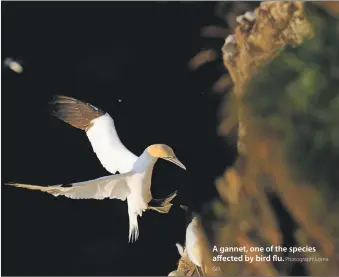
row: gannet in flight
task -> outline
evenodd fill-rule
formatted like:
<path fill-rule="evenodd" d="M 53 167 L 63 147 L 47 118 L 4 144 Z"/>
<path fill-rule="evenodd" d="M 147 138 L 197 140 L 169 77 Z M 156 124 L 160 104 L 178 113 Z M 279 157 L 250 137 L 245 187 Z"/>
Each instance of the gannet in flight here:
<path fill-rule="evenodd" d="M 13 60 L 15 59 L 9 58 L 5 58 L 4 62 L 4 66 L 7 67 L 13 71 L 19 74 L 23 72 L 23 68 L 22 64 L 18 61 Z"/>
<path fill-rule="evenodd" d="M 98 199 L 100 200 L 105 198 L 127 200 L 129 220 L 129 241 L 136 241 L 139 235 L 137 216 L 141 216 L 148 209 L 155 210 L 161 213 L 167 213 L 172 205 L 170 202 L 176 195 L 176 191 L 164 199 L 153 199 L 151 192 L 151 180 L 153 168 L 159 157 L 186 169 L 184 165 L 179 161 L 171 148 L 164 144 L 155 144 L 146 148 L 142 154 L 138 157 L 128 150 L 121 142 L 116 131 L 113 119 L 109 114 L 89 104 L 73 98 L 64 96 L 56 96 L 51 104 L 55 107 L 53 114 L 60 119 L 74 127 L 84 130 L 98 158 L 105 169 L 109 172 L 116 175 L 111 175 L 88 181 L 70 184 L 66 186 L 62 185 L 42 186 L 14 183 L 8 185 L 34 190 L 38 190 L 49 193 L 57 197 L 60 195 L 73 199 Z"/>

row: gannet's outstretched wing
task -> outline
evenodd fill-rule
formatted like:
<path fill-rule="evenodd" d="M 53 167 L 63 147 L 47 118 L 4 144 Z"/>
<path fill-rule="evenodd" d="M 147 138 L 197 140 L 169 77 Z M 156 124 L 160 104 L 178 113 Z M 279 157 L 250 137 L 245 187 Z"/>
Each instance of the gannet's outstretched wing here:
<path fill-rule="evenodd" d="M 53 114 L 60 119 L 74 127 L 81 129 L 85 131 L 98 158 L 105 169 L 114 175 L 116 172 L 125 173 L 131 170 L 138 157 L 131 152 L 122 144 L 116 131 L 113 119 L 109 114 L 89 104 L 73 98 L 64 96 L 56 96 L 51 103 L 54 107 Z"/>
<path fill-rule="evenodd" d="M 24 188 L 32 190 L 39 190 L 43 192 L 46 192 L 55 196 L 59 196 L 61 195 L 73 199 L 96 199 L 101 200 L 105 198 L 115 199 L 119 199 L 125 201 L 130 192 L 126 179 L 131 173 L 127 173 L 125 174 L 120 174 L 107 176 L 96 179 L 83 182 L 75 183 L 68 184 L 67 186 L 60 185 L 46 186 L 39 186 L 26 184 L 14 183 L 10 183 L 6 185 Z"/>

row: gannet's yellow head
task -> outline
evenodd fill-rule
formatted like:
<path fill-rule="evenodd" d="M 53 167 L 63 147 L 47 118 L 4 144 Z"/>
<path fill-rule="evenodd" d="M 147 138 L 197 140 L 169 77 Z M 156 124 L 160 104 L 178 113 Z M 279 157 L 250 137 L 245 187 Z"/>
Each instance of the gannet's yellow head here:
<path fill-rule="evenodd" d="M 173 149 L 170 147 L 164 144 L 153 144 L 147 148 L 148 153 L 152 156 L 156 158 L 161 158 L 171 162 L 182 168 L 186 170 L 186 168 L 178 159 L 174 153 Z"/>

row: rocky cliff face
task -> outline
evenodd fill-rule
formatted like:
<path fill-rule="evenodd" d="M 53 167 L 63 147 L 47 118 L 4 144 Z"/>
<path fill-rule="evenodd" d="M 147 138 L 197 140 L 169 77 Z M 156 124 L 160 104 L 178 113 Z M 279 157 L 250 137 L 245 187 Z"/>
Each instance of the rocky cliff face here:
<path fill-rule="evenodd" d="M 235 164 L 216 180 L 216 186 L 221 198 L 210 205 L 214 219 L 203 218 L 203 223 L 213 225 L 212 232 L 207 234 L 207 240 L 203 240 L 206 265 L 205 275 L 262 275 L 273 276 L 294 274 L 323 275 L 339 275 L 339 259 L 338 255 L 339 239 L 338 171 L 339 157 L 339 38 L 338 3 L 330 3 L 274 2 L 264 1 L 253 11 L 248 10 L 244 15 L 236 18 L 237 24 L 232 34 L 228 36 L 222 49 L 224 63 L 232 80 L 227 85 L 233 84 L 232 92 L 226 96 L 221 106 L 223 117 L 219 131 L 222 136 L 229 136 L 235 129 L 239 156 Z M 286 262 L 265 261 L 261 262 L 211 262 L 213 245 L 219 246 L 231 246 L 264 247 L 274 245 L 280 245 L 288 247 L 315 247 L 316 251 L 292 253 L 287 252 L 267 253 L 252 252 L 252 256 L 259 255 L 265 257 L 275 254 Z M 322 258 L 329 260 L 321 262 L 298 262 L 306 256 L 315 260 Z M 192 270 L 187 272 L 187 277 L 193 274 Z"/>

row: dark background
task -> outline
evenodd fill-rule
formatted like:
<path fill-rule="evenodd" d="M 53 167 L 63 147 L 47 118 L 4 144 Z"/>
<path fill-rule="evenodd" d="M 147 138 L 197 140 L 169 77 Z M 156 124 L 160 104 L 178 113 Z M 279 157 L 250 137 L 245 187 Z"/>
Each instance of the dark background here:
<path fill-rule="evenodd" d="M 183 243 L 185 232 L 185 214 L 177 204 L 186 204 L 199 212 L 204 204 L 215 196 L 214 179 L 233 161 L 233 150 L 216 133 L 218 108 L 221 97 L 211 92 L 211 86 L 221 73 L 214 64 L 207 65 L 197 71 L 190 71 L 187 64 L 190 58 L 205 47 L 221 48 L 223 41 L 207 41 L 200 36 L 201 27 L 215 23 L 215 3 L 97 2 L 2 2 L 2 58 L 11 57 L 22 60 L 24 68 L 23 74 L 17 74 L 4 67 L 2 71 L 2 275 L 166 275 L 175 268 L 179 255 L 175 246 L 178 241 Z M 51 116 L 47 104 L 55 93 L 79 98 L 103 109 L 113 116 L 120 139 L 131 151 L 138 155 L 151 143 L 164 143 L 170 145 L 187 168 L 187 172 L 161 159 L 156 165 L 153 176 L 152 193 L 155 198 L 161 198 L 178 189 L 179 194 L 170 213 L 165 215 L 150 211 L 139 218 L 140 236 L 136 243 L 128 245 L 128 219 L 126 202 L 115 200 L 74 200 L 16 188 L 4 187 L 4 183 L 14 181 L 39 185 L 48 185 L 89 180 L 108 174 L 97 159 L 85 134 Z"/>

